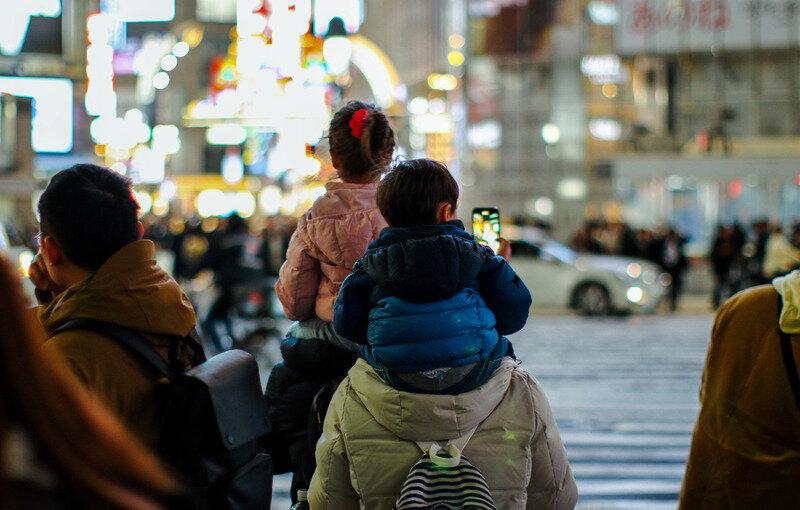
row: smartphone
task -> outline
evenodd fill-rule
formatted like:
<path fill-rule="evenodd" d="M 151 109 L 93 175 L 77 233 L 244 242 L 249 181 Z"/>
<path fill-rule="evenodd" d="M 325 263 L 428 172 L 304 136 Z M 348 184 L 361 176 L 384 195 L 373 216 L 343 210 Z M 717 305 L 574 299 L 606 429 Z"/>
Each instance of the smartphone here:
<path fill-rule="evenodd" d="M 488 246 L 497 254 L 500 248 L 501 229 L 499 208 L 495 207 L 481 207 L 473 209 L 472 216 L 472 222 L 473 234 L 479 242 Z"/>

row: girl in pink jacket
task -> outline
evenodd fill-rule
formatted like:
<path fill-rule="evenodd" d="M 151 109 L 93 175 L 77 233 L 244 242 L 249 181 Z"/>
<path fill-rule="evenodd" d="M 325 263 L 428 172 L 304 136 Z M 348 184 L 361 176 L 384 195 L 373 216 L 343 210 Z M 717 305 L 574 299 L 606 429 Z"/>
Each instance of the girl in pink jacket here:
<path fill-rule="evenodd" d="M 329 134 L 331 159 L 339 177 L 329 182 L 326 187 L 327 191 L 300 220 L 288 248 L 287 259 L 281 269 L 276 291 L 287 317 L 292 320 L 305 321 L 316 317 L 327 323 L 333 320 L 333 305 L 341 283 L 350 272 L 355 261 L 363 256 L 369 243 L 387 226 L 376 205 L 376 193 L 378 181 L 390 161 L 395 144 L 394 135 L 387 118 L 377 107 L 357 101 L 351 101 L 335 114 L 331 122 Z"/>
<path fill-rule="evenodd" d="M 291 327 L 281 345 L 283 363 L 277 365 L 270 375 L 266 393 L 273 432 L 270 440 L 276 473 L 293 471 L 292 497 L 296 497 L 296 490 L 307 488 L 313 469 L 313 445 L 307 446 L 306 431 L 312 400 L 324 385 L 338 384 L 357 359 L 357 346 L 336 334 L 332 328 L 333 306 L 342 282 L 350 273 L 355 262 L 363 256 L 368 246 L 387 225 L 376 205 L 377 184 L 391 159 L 395 144 L 394 133 L 387 118 L 376 106 L 352 100 L 334 115 L 329 128 L 330 154 L 339 177 L 327 183 L 326 192 L 299 221 L 297 229 L 290 240 L 286 261 L 280 270 L 276 291 L 288 318 L 297 322 Z"/>

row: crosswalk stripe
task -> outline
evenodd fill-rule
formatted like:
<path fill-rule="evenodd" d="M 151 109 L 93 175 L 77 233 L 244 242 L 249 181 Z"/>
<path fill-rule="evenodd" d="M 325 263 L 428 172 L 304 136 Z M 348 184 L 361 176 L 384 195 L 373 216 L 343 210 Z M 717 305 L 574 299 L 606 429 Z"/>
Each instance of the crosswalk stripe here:
<path fill-rule="evenodd" d="M 682 479 L 685 469 L 682 463 L 644 463 L 616 464 L 604 462 L 571 462 L 571 469 L 576 479 L 607 478 L 613 477 L 619 479 L 645 478 L 654 479 Z"/>
<path fill-rule="evenodd" d="M 561 432 L 561 438 L 564 443 L 571 446 L 587 446 L 591 445 L 606 446 L 651 447 L 651 446 L 664 447 L 688 447 L 690 443 L 690 436 L 674 434 L 673 435 L 661 434 L 644 434 L 640 435 L 634 434 L 606 433 L 584 432 Z"/>

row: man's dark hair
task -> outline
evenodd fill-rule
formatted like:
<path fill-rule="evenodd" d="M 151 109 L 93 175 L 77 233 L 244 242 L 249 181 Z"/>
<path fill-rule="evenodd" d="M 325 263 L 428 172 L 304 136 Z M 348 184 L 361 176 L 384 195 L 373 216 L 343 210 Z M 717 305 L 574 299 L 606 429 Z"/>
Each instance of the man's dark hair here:
<path fill-rule="evenodd" d="M 428 159 L 417 159 L 399 162 L 380 182 L 377 193 L 377 205 L 389 225 L 396 227 L 407 227 L 436 224 L 437 209 L 441 203 L 450 203 L 455 211 L 459 196 L 458 185 L 444 164 Z"/>
<path fill-rule="evenodd" d="M 139 239 L 138 216 L 139 206 L 133 195 L 131 180 L 111 170 L 91 164 L 79 164 L 55 174 L 41 196 L 38 206 L 42 234 L 52 236 L 58 243 L 66 258 L 75 265 L 88 270 L 97 270 L 119 249 Z"/>

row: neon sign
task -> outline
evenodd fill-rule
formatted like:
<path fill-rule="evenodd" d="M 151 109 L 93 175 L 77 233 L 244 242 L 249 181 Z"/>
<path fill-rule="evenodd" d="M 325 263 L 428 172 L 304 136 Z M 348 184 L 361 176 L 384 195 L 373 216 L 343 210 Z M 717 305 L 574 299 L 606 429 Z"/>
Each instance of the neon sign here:
<path fill-rule="evenodd" d="M 0 17 L 0 53 L 7 55 L 18 55 L 22 49 L 27 35 L 31 17 L 48 17 L 55 18 L 61 16 L 61 4 L 59 0 L 28 0 L 22 1 L 9 2 L 4 6 L 3 13 Z"/>
<path fill-rule="evenodd" d="M 73 85 L 69 79 L 7 76 L 0 76 L 0 93 L 6 93 L 11 95 L 32 98 L 34 102 L 34 109 L 31 129 L 32 133 L 32 147 L 35 152 L 47 152 L 64 153 L 72 151 L 73 141 L 72 127 L 73 123 Z"/>

